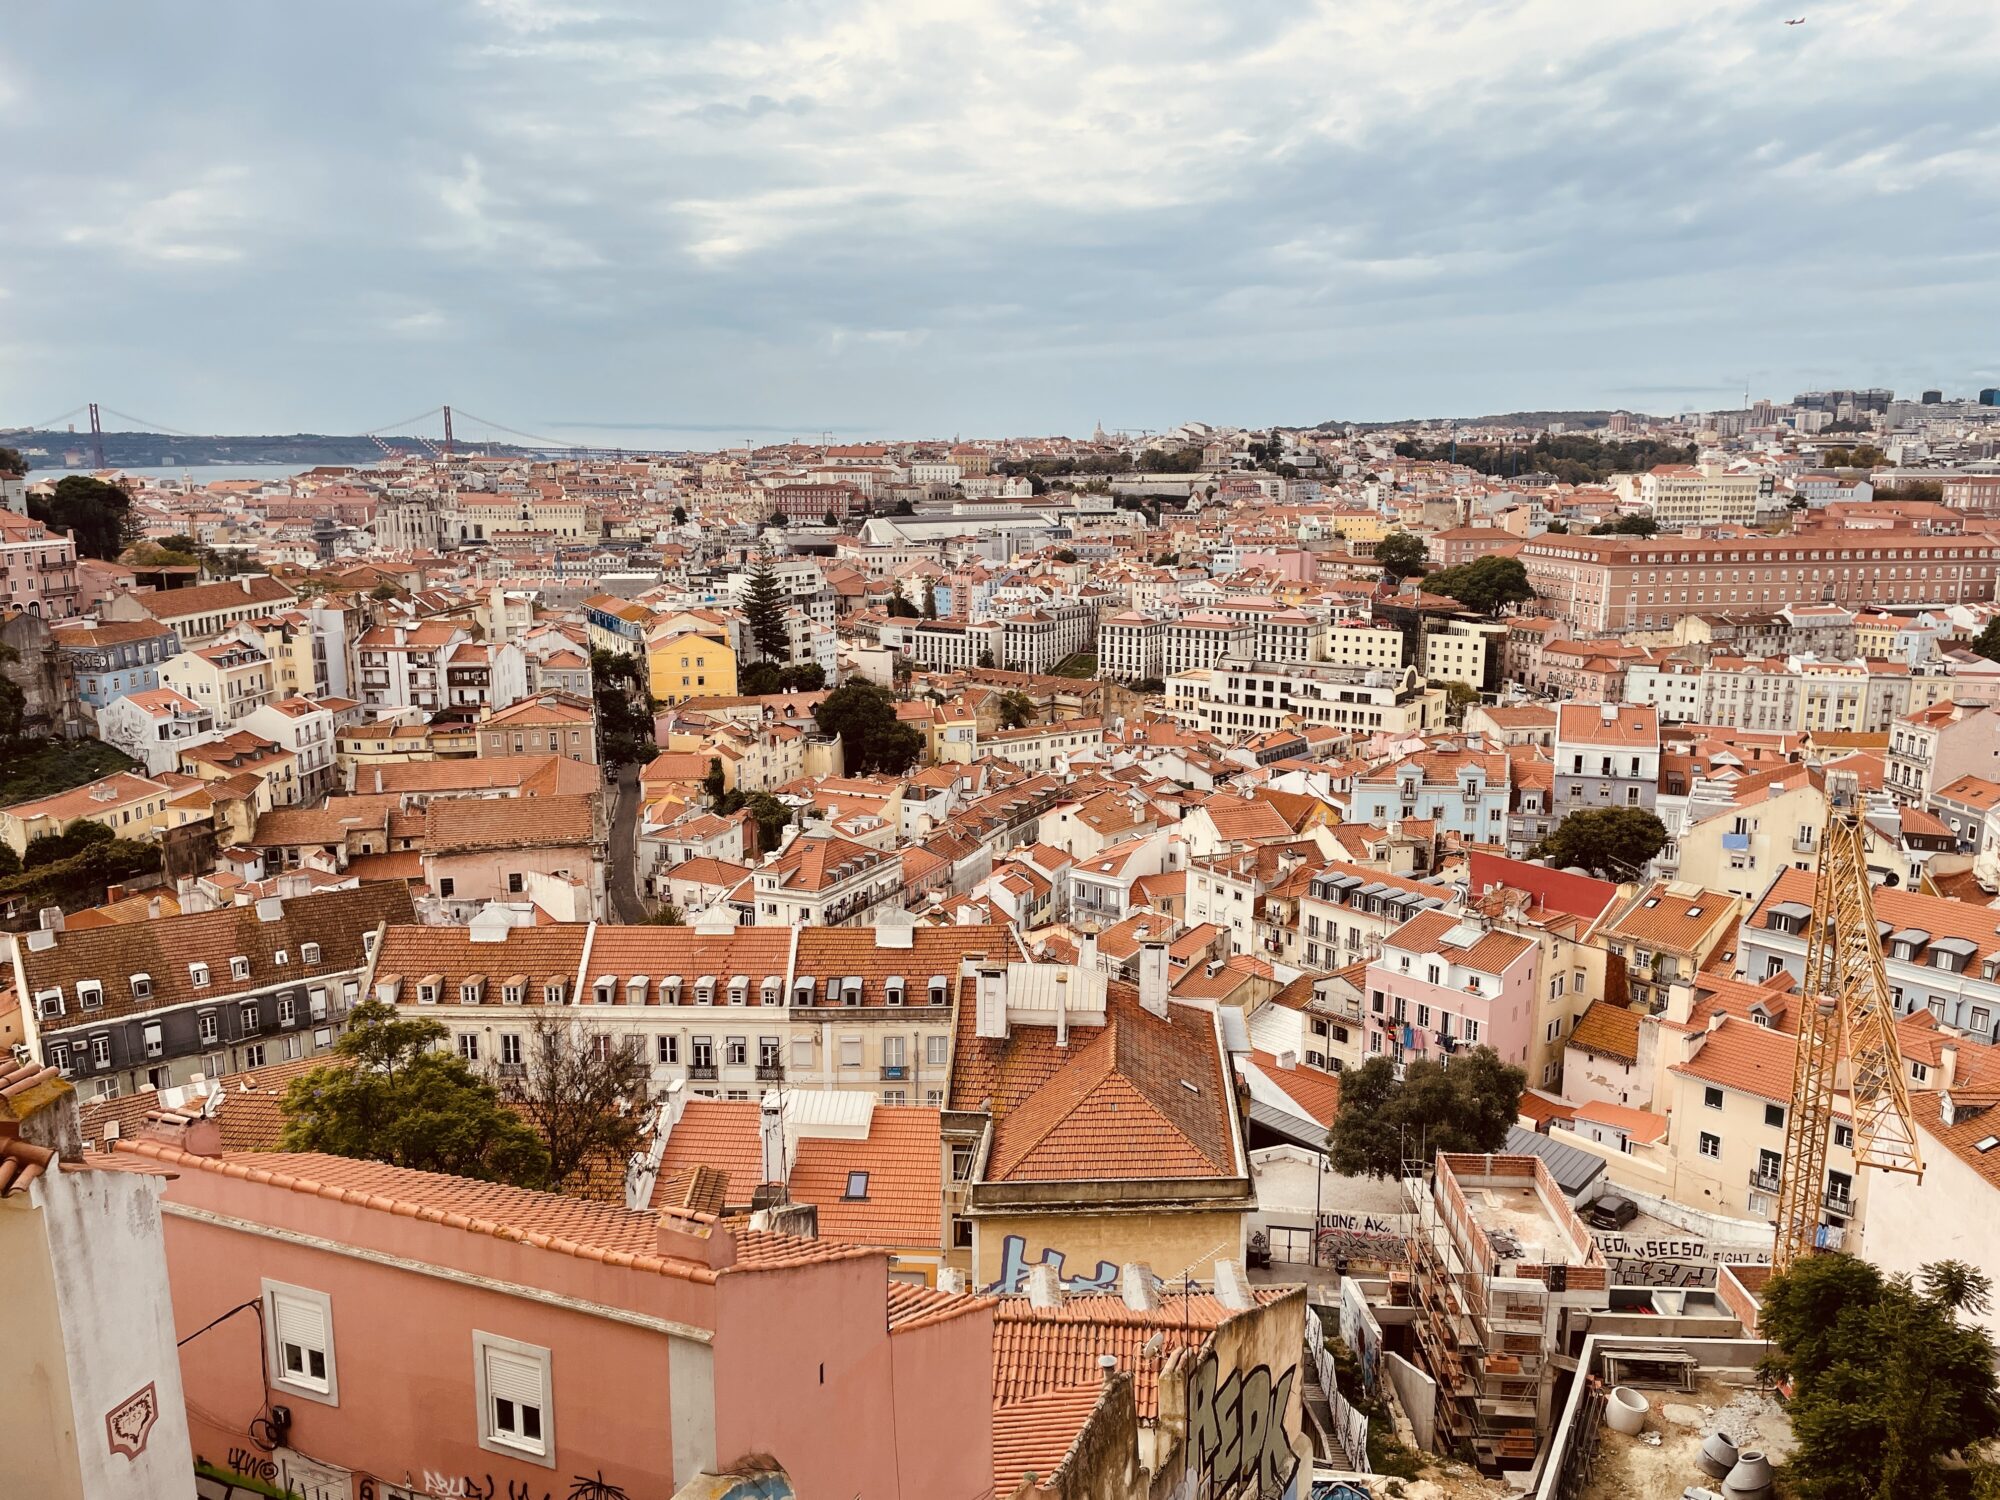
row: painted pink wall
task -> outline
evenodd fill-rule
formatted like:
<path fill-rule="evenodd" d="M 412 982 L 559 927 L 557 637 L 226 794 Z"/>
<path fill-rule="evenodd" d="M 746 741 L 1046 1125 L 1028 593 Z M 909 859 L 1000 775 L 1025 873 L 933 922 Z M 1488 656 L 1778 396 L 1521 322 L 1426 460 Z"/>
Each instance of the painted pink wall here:
<path fill-rule="evenodd" d="M 798 1494 L 912 1500 L 983 1494 L 991 1485 L 990 1412 L 991 1314 L 967 1317 L 890 1339 L 886 1329 L 886 1258 L 872 1255 L 817 1268 L 724 1276 L 717 1290 L 722 1311 L 715 1348 L 718 1459 L 725 1462 L 747 1453 L 770 1452 L 783 1458 Z"/>
<path fill-rule="evenodd" d="M 184 1338 L 236 1304 L 259 1299 L 262 1277 L 323 1291 L 331 1300 L 339 1407 L 274 1392 L 293 1412 L 292 1444 L 301 1451 L 398 1484 L 422 1484 L 425 1471 L 493 1477 L 497 1495 L 518 1479 L 535 1494 L 566 1491 L 574 1476 L 601 1473 L 635 1497 L 670 1494 L 673 1488 L 667 1336 L 566 1309 L 170 1215 L 165 1236 L 177 1336 Z M 186 1170 L 167 1197 L 424 1262 L 452 1264 L 481 1275 L 703 1324 L 712 1291 L 651 1274 L 613 1268 L 532 1247 Z M 556 1468 L 516 1460 L 479 1448 L 472 1335 L 475 1328 L 551 1349 Z M 242 1424 L 259 1409 L 261 1372 L 258 1324 L 242 1314 L 182 1348 L 182 1367 L 196 1452 L 221 1464 L 232 1447 L 248 1447 Z"/>
<path fill-rule="evenodd" d="M 1370 965 L 1367 976 L 1369 988 L 1405 1000 L 1408 1023 L 1416 1030 L 1415 1053 L 1428 1055 L 1437 1051 L 1434 1035 L 1438 1011 L 1454 1014 L 1453 1035 L 1463 1037 L 1462 1018 L 1469 1018 L 1480 1024 L 1479 1044 L 1491 1046 L 1505 1060 L 1526 1063 L 1532 1041 L 1535 1012 L 1535 954 L 1531 950 L 1501 976 L 1498 992 L 1475 994 L 1440 984 L 1433 984 L 1382 960 Z M 1434 1012 L 1429 1028 L 1416 1028 L 1416 1006 L 1430 1005 Z M 1425 964 L 1425 956 L 1413 955 L 1413 967 Z"/>

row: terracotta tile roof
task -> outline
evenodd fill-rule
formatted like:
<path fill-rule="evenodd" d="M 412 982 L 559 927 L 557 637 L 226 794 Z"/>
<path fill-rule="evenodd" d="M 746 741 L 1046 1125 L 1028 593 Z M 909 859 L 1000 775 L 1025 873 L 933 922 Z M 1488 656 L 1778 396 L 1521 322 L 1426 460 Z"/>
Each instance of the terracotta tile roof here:
<path fill-rule="evenodd" d="M 295 601 L 296 595 L 273 577 L 257 576 L 244 579 L 196 585 L 148 594 L 130 595 L 135 604 L 157 620 L 172 622 L 244 607 L 253 604 L 272 604 Z"/>
<path fill-rule="evenodd" d="M 808 1136 L 798 1139 L 789 1184 L 792 1201 L 817 1205 L 819 1237 L 845 1243 L 893 1247 L 938 1246 L 943 1236 L 940 1110 L 913 1106 L 878 1106 L 872 1111 L 867 1139 L 855 1140 Z M 852 1172 L 866 1172 L 865 1198 L 851 1200 L 844 1195 Z"/>
<path fill-rule="evenodd" d="M 1993 1109 L 1990 1099 L 1964 1097 L 1955 1089 L 1952 1093 L 1957 1123 L 1947 1123 L 1944 1116 L 1945 1092 L 1918 1094 L 1911 1099 L 1912 1111 L 1920 1128 L 1991 1186 L 2000 1189 L 2000 1152 L 1990 1147 L 1982 1152 L 1977 1144 L 2000 1134 L 2000 1112 Z M 1967 1213 L 1977 1212 L 1975 1206 L 1962 1205 Z M 1966 1108 L 1969 1103 L 1985 1107 Z"/>
<path fill-rule="evenodd" d="M 443 798 L 432 800 L 425 811 L 424 851 L 431 855 L 490 850 L 588 845 L 596 838 L 596 794 L 545 796 L 513 799 Z"/>
<path fill-rule="evenodd" d="M 2000 934 L 1995 934 L 2000 916 L 1993 907 L 1877 885 L 1870 893 L 1878 921 L 1890 924 L 1890 930 L 1918 929 L 1929 934 L 1932 940 L 1950 937 L 1972 942 L 1976 949 L 1964 968 L 1974 974 L 1985 959 L 2000 951 Z M 1771 907 L 1784 903 L 1813 904 L 1814 873 L 1789 869 L 1781 872 L 1752 912 L 1744 919 L 1749 927 L 1768 928 Z M 1925 951 L 1920 950 L 1916 962 L 1926 962 Z"/>
<path fill-rule="evenodd" d="M 993 1307 L 996 1299 L 992 1297 L 949 1293 L 909 1282 L 891 1281 L 887 1289 L 887 1307 L 889 1326 L 892 1332 L 926 1326 Z"/>
<path fill-rule="evenodd" d="M 431 761 L 397 762 L 359 768 L 356 772 L 357 790 L 394 794 L 483 791 L 514 788 L 526 794 L 579 794 L 597 789 L 602 777 L 594 767 L 551 754 L 535 755 L 524 754 Z"/>
<path fill-rule="evenodd" d="M 1558 707 L 1557 743 L 1626 748 L 1657 745 L 1660 737 L 1658 710 L 1652 706 L 1616 705 L 1616 717 L 1606 723 L 1600 705 L 1591 703 L 1565 703 Z M 1602 650 L 1602 643 L 1591 644 Z"/>
<path fill-rule="evenodd" d="M 1444 910 L 1431 910 L 1418 913 L 1383 939 L 1383 944 L 1416 953 L 1438 955 L 1485 973 L 1497 975 L 1536 949 L 1535 940 L 1498 929 L 1479 931 L 1475 925 L 1470 932 L 1454 937 L 1466 924 L 1466 919 Z"/>
<path fill-rule="evenodd" d="M 993 1495 L 999 1500 L 1012 1496 L 1025 1476 L 1032 1474 L 1045 1487 L 1070 1453 L 1104 1393 L 1105 1385 L 1101 1378 L 1070 1386 L 1056 1387 L 1005 1406 L 996 1406 L 992 1414 Z"/>
<path fill-rule="evenodd" d="M 1725 932 L 1734 927 L 1741 904 L 1736 897 L 1724 893 L 1686 885 L 1677 890 L 1674 883 L 1660 881 L 1637 893 L 1629 906 L 1603 929 L 1606 934 L 1648 947 L 1686 955 L 1706 954 Z M 1806 875 L 1808 888 L 1813 877 Z"/>
<path fill-rule="evenodd" d="M 1600 999 L 1592 1002 L 1576 1023 L 1568 1040 L 1568 1045 L 1628 1063 L 1637 1063 L 1641 1017 L 1638 1012 Z"/>
<path fill-rule="evenodd" d="M 666 1207 L 671 1197 L 664 1197 L 670 1174 L 683 1173 L 698 1167 L 707 1169 L 718 1178 L 723 1203 L 726 1208 L 747 1208 L 755 1188 L 763 1181 L 760 1127 L 760 1104 L 756 1101 L 689 1099 L 662 1149 L 659 1179 L 651 1202 L 654 1208 Z"/>
<path fill-rule="evenodd" d="M 1004 1407 L 1053 1390 L 1101 1381 L 1099 1355 L 1114 1355 L 1120 1371 L 1132 1374 L 1138 1411 L 1142 1421 L 1158 1417 L 1160 1370 L 1175 1350 L 1200 1347 L 1215 1330 L 1237 1315 L 1210 1293 L 1182 1294 L 1170 1282 L 1161 1288 L 1159 1309 L 1129 1309 L 1119 1295 L 1069 1295 L 1056 1308 L 1036 1308 L 1021 1296 L 1003 1296 L 994 1308 L 993 1395 L 996 1407 Z M 1251 1294 L 1260 1307 L 1305 1294 L 1303 1287 L 1256 1287 Z M 1161 1342 L 1151 1354 L 1141 1352 L 1156 1335 Z M 1180 1268 L 1153 1268 L 1161 1275 L 1177 1275 Z"/>
<path fill-rule="evenodd" d="M 1687 1063 L 1672 1065 L 1670 1072 L 1719 1085 L 1772 1102 L 1788 1104 L 1791 1097 L 1797 1045 L 1797 1037 L 1728 1016 L 1707 1031 L 1698 1051 Z"/>
<path fill-rule="evenodd" d="M 1575 1107 L 1567 1102 L 1531 1089 L 1524 1090 L 1518 1112 L 1535 1123 L 1538 1128 L 1552 1121 L 1575 1118 Z"/>
<path fill-rule="evenodd" d="M 1330 1128 L 1339 1108 L 1340 1075 L 1305 1066 L 1282 1067 L 1273 1054 L 1253 1049 L 1249 1056 L 1269 1081 L 1281 1090 L 1317 1122 Z"/>
<path fill-rule="evenodd" d="M 362 968 L 365 958 L 361 938 L 380 924 L 412 923 L 416 916 L 407 884 L 375 881 L 355 887 L 197 913 L 102 928 L 47 934 L 53 941 L 43 949 L 30 940 L 19 944 L 19 958 L 30 995 L 59 986 L 64 991 L 66 1014 L 49 1028 L 97 1025 L 130 1014 L 198 1003 L 217 1003 L 234 994 L 291 980 L 303 987 L 329 974 Z M 96 980 L 103 985 L 102 1005 L 85 1008 L 75 987 L 80 980 Z M 208 986 L 196 989 L 189 969 L 192 963 L 207 964 Z M 141 974 L 151 981 L 149 998 L 134 998 L 131 980 Z M 249 978 L 232 979 L 231 958 L 248 959 Z M 319 962 L 305 963 L 304 944 L 319 944 Z M 272 920 L 264 920 L 259 908 L 276 911 Z M 275 961 L 282 950 L 286 964 Z"/>
<path fill-rule="evenodd" d="M 81 786 L 49 796 L 9 805 L 2 810 L 20 820 L 41 817 L 64 823 L 138 801 L 163 796 L 167 789 L 167 783 L 130 772 L 117 772 Z"/>
<path fill-rule="evenodd" d="M 506 1240 L 518 1241 L 558 1253 L 697 1282 L 712 1282 L 718 1273 L 703 1264 L 659 1254 L 657 1216 L 589 1200 L 316 1153 L 251 1152 L 203 1158 L 153 1141 L 120 1140 L 114 1150 L 193 1171 L 213 1173 Z"/>
<path fill-rule="evenodd" d="M 892 854 L 855 843 L 840 837 L 802 837 L 796 838 L 777 860 L 762 868 L 758 873 L 776 875 L 779 887 L 791 890 L 818 892 L 893 858 Z"/>
<path fill-rule="evenodd" d="M 1009 1054 L 996 1070 L 1017 1077 L 1030 1071 L 1047 1073 L 1004 1105 L 996 1098 L 994 1139 L 987 1179 L 1016 1181 L 1228 1176 L 1237 1170 L 1229 1118 L 1236 1104 L 1222 1071 L 1210 1014 L 1192 1007 L 1170 1006 L 1171 1020 L 1162 1021 L 1139 1008 L 1135 993 L 1121 1000 L 1114 992 L 1131 988 L 1113 984 L 1104 1027 L 1072 1029 L 1067 1049 L 1055 1047 L 1053 1027 L 1017 1027 L 999 1050 Z M 961 1049 L 966 1065 L 954 1069 L 954 1095 L 972 1097 L 959 1078 L 979 1071 Z M 1027 1066 L 1027 1055 L 1046 1051 L 1060 1055 Z M 995 1044 L 975 1037 L 987 1054 Z"/>
<path fill-rule="evenodd" d="M 1656 1142 L 1666 1134 L 1669 1124 L 1668 1116 L 1651 1111 L 1609 1103 L 1601 1100 L 1591 1100 L 1577 1107 L 1573 1115 L 1576 1120 L 1602 1125 L 1621 1132 L 1633 1140 L 1645 1143 Z"/>

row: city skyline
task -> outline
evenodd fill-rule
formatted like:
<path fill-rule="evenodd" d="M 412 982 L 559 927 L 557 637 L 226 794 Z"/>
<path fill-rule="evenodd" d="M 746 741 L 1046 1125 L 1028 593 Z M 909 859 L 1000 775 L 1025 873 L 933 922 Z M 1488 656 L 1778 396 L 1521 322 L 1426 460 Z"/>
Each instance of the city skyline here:
<path fill-rule="evenodd" d="M 2000 32 L 1986 7 L 1818 7 L 1796 28 L 1777 7 L 1682 6 L 1670 24 L 1553 0 L 1490 10 L 1097 8 L 1085 13 L 819 5 L 762 28 L 728 16 L 660 23 L 605 5 L 498 1 L 416 13 L 366 6 L 333 14 L 224 5 L 169 17 L 133 6 L 91 43 L 92 109 L 62 109 L 76 47 L 57 6 L 24 6 L 0 50 L 0 135 L 18 162 L 10 251 L 0 262 L 0 409 L 14 426 L 96 397 L 183 429 L 357 431 L 446 398 L 558 437 L 1057 432 L 1163 428 L 1190 418 L 1264 425 L 1615 406 L 1668 413 L 1831 384 L 1970 391 L 2000 381 L 2000 356 L 1980 343 L 2000 312 L 1983 222 L 2000 197 L 1984 103 Z"/>

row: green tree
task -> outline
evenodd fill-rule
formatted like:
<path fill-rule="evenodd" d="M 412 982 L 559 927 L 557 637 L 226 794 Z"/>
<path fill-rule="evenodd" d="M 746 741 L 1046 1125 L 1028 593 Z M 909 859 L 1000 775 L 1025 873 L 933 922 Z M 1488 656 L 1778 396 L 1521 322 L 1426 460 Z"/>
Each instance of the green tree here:
<path fill-rule="evenodd" d="M 2000 615 L 1996 615 L 1982 630 L 1971 644 L 1971 649 L 1976 653 L 1990 660 L 2000 661 Z"/>
<path fill-rule="evenodd" d="M 1614 880 L 1632 880 L 1668 842 L 1667 830 L 1655 813 L 1636 807 L 1587 809 L 1571 813 L 1531 850 L 1531 857 L 1542 859 L 1558 869 L 1575 867 L 1590 871 L 1601 871 Z"/>
<path fill-rule="evenodd" d="M 387 601 L 396 599 L 402 596 L 403 590 L 395 583 L 384 581 L 375 586 L 370 592 L 369 598 L 379 601 Z"/>
<path fill-rule="evenodd" d="M 869 682 L 853 681 L 834 689 L 815 707 L 815 719 L 822 733 L 839 735 L 843 743 L 845 766 L 850 775 L 864 775 L 876 772 L 894 776 L 902 774 L 917 760 L 923 749 L 923 735 L 897 718 L 895 701 L 887 689 Z"/>
<path fill-rule="evenodd" d="M 786 609 L 785 595 L 766 555 L 760 555 L 753 569 L 745 592 L 744 613 L 751 641 L 758 653 L 766 659 L 782 663 L 790 659 L 790 637 L 785 617 Z"/>
<path fill-rule="evenodd" d="M 741 670 L 738 680 L 738 693 L 747 696 L 766 696 L 782 692 L 782 671 L 777 663 L 766 660 L 752 663 Z"/>
<path fill-rule="evenodd" d="M 1924 1267 L 1917 1277 L 1883 1275 L 1876 1267 L 1842 1253 L 1820 1253 L 1805 1258 L 1768 1283 L 1762 1295 L 1762 1327 L 1777 1350 L 1767 1362 L 1770 1373 L 1793 1380 L 1790 1414 L 1798 1447 L 1785 1469 L 1788 1490 L 1805 1500 L 1889 1500 L 1951 1493 L 1947 1459 L 2000 1435 L 2000 1388 L 1996 1388 L 1994 1343 L 1984 1329 L 1967 1320 L 1990 1305 L 1991 1283 L 1984 1274 L 1960 1262 L 1944 1261 Z"/>
<path fill-rule="evenodd" d="M 29 515 L 53 529 L 72 531 L 79 556 L 115 561 L 138 537 L 138 527 L 131 511 L 130 495 L 118 485 L 83 475 L 67 475 L 58 481 L 50 494 L 28 496 Z"/>
<path fill-rule="evenodd" d="M 545 1187 L 550 1179 L 549 1149 L 531 1126 L 504 1104 L 491 1084 L 473 1074 L 464 1059 L 440 1047 L 449 1038 L 448 1028 L 433 1019 L 401 1019 L 394 1007 L 371 998 L 354 1009 L 347 1032 L 334 1044 L 339 1061 L 304 1073 L 292 1081 L 281 1107 L 287 1119 L 280 1140 L 285 1150 L 320 1152 L 526 1187 Z"/>
<path fill-rule="evenodd" d="M 891 618 L 905 618 L 914 619 L 923 617 L 920 606 L 912 602 L 899 593 L 891 596 L 886 605 L 886 613 Z"/>
<path fill-rule="evenodd" d="M 31 869 L 69 859 L 93 845 L 104 844 L 114 841 L 113 832 L 102 824 L 80 818 L 58 833 L 38 835 L 27 843 L 22 859 L 23 869 Z"/>
<path fill-rule="evenodd" d="M 998 704 L 999 719 L 1003 729 L 1019 729 L 1034 722 L 1037 710 L 1032 700 L 1019 691 L 1010 691 L 1002 696 Z"/>
<path fill-rule="evenodd" d="M 1600 523 L 1590 529 L 1589 535 L 1620 535 L 1646 538 L 1657 535 L 1659 528 L 1657 520 L 1649 515 L 1634 514 L 1621 516 Z"/>
<path fill-rule="evenodd" d="M 1469 609 L 1494 617 L 1506 605 L 1528 601 L 1537 597 L 1527 578 L 1524 565 L 1516 558 L 1489 555 L 1468 563 L 1426 575 L 1423 585 L 1425 592 L 1453 598 Z"/>
<path fill-rule="evenodd" d="M 543 1011 L 530 1022 L 521 1072 L 500 1081 L 499 1097 L 530 1123 L 548 1150 L 548 1182 L 558 1190 L 577 1190 L 579 1176 L 600 1165 L 615 1170 L 622 1179 L 625 1164 L 638 1147 L 654 1102 L 650 1064 L 637 1038 L 616 1033 L 607 1025 L 571 1013 Z"/>
<path fill-rule="evenodd" d="M 916 515 L 916 507 L 912 501 L 905 499 L 898 502 L 896 506 L 889 512 L 893 516 L 902 517 Z"/>
<path fill-rule="evenodd" d="M 784 667 L 780 673 L 780 692 L 799 693 L 822 691 L 826 685 L 826 671 L 818 662 L 808 663 L 798 663 Z"/>
<path fill-rule="evenodd" d="M 977 660 L 977 667 L 984 669 L 994 669 L 996 665 L 995 659 L 991 650 L 982 650 Z"/>
<path fill-rule="evenodd" d="M 628 653 L 599 649 L 591 653 L 592 684 L 599 739 L 600 759 L 605 765 L 623 765 L 651 758 L 656 749 L 653 716 L 656 705 L 650 695 L 644 659 Z"/>
<path fill-rule="evenodd" d="M 712 805 L 719 804 L 727 792 L 723 765 L 718 757 L 711 757 L 702 784 L 703 790 Z"/>
<path fill-rule="evenodd" d="M 935 620 L 937 616 L 936 589 L 934 581 L 926 579 L 923 585 L 922 603 L 921 607 L 922 617 L 929 620 Z"/>
<path fill-rule="evenodd" d="M 1053 554 L 1054 561 L 1064 564 L 1073 564 L 1078 560 L 1078 556 L 1072 549 L 1066 547 L 1056 549 Z"/>
<path fill-rule="evenodd" d="M 684 506 L 677 504 L 672 508 L 671 515 L 672 523 L 677 527 L 686 525 L 689 519 L 688 514 Z"/>
<path fill-rule="evenodd" d="M 741 811 L 748 811 L 756 824 L 759 853 L 773 852 L 783 840 L 785 830 L 794 820 L 795 814 L 791 806 L 767 792 L 759 790 L 745 793 L 740 790 L 731 790 L 715 802 L 715 809 L 721 816 L 732 816 Z"/>
<path fill-rule="evenodd" d="M 646 919 L 645 925 L 676 926 L 686 926 L 686 915 L 679 906 L 669 903 L 664 905 L 656 912 Z"/>
<path fill-rule="evenodd" d="M 15 477 L 25 476 L 29 469 L 28 462 L 18 449 L 8 446 L 0 446 L 0 475 Z"/>
<path fill-rule="evenodd" d="M 1447 723 L 1455 726 L 1461 724 L 1468 709 L 1480 701 L 1480 692 L 1467 683 L 1457 680 L 1445 682 Z"/>
<path fill-rule="evenodd" d="M 1374 557 L 1385 579 L 1393 583 L 1409 577 L 1424 575 L 1428 562 L 1428 548 L 1423 538 L 1407 532 L 1397 531 L 1388 534 L 1376 545 Z"/>
<path fill-rule="evenodd" d="M 1527 1076 L 1520 1067 L 1504 1062 L 1490 1047 L 1480 1046 L 1454 1054 L 1449 1067 L 1423 1055 L 1406 1062 L 1402 1079 L 1396 1080 L 1392 1059 L 1381 1055 L 1342 1075 L 1341 1101 L 1329 1138 L 1330 1158 L 1336 1171 L 1349 1175 L 1395 1176 L 1405 1159 L 1432 1160 L 1437 1152 L 1474 1153 L 1500 1150 L 1517 1115 Z"/>
<path fill-rule="evenodd" d="M 22 868 L 21 858 L 10 845 L 0 844 L 0 878 L 10 877 L 21 872 Z"/>

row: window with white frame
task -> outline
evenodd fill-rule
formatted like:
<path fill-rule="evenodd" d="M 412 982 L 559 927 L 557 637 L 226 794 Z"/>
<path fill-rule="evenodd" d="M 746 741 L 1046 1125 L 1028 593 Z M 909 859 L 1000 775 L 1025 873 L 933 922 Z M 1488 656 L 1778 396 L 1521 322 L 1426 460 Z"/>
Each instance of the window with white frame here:
<path fill-rule="evenodd" d="M 548 1349 L 488 1333 L 474 1331 L 475 1373 L 480 1409 L 480 1447 L 490 1450 L 554 1467 L 553 1421 L 550 1407 L 551 1359 Z"/>
<path fill-rule="evenodd" d="M 339 1404 L 330 1301 L 324 1292 L 268 1280 L 262 1281 L 269 1362 L 273 1384 L 289 1393 L 332 1405 Z"/>

